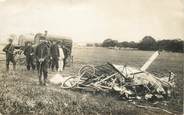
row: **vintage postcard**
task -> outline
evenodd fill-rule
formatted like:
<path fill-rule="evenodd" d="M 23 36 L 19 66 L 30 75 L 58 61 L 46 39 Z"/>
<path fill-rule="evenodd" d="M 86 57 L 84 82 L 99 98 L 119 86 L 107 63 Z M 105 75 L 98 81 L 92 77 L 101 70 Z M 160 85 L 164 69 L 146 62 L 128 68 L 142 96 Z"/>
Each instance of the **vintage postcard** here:
<path fill-rule="evenodd" d="M 0 115 L 18 114 L 25 115 L 107 115 L 183 115 L 184 57 L 184 0 L 0 0 Z"/>

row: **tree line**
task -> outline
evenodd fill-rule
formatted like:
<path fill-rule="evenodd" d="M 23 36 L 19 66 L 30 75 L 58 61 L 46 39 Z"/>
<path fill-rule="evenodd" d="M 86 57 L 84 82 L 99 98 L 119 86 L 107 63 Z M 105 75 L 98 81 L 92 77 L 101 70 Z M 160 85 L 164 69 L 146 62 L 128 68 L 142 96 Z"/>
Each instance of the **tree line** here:
<path fill-rule="evenodd" d="M 129 42 L 125 41 L 123 42 L 119 42 L 116 40 L 114 40 L 109 38 L 104 40 L 102 44 L 97 44 L 94 46 L 101 47 L 99 46 L 104 47 L 117 47 L 122 48 L 120 47 L 127 48 L 135 48 L 141 50 L 151 51 L 158 50 L 162 50 L 176 52 L 183 52 L 184 50 L 184 41 L 180 39 L 166 40 L 168 39 L 164 40 L 160 40 L 156 41 L 152 36 L 146 36 L 139 42 L 135 42 L 133 41 Z"/>
<path fill-rule="evenodd" d="M 87 45 L 87 47 L 93 47 L 91 46 L 100 47 L 105 47 L 109 48 L 109 47 L 113 48 L 111 47 L 126 48 L 133 48 L 141 50 L 151 51 L 158 50 L 162 50 L 176 52 L 184 52 L 184 41 L 180 39 L 175 39 L 171 40 L 165 39 L 156 41 L 152 36 L 146 36 L 139 42 L 133 42 L 135 41 L 127 42 L 128 41 L 119 42 L 116 40 L 114 40 L 110 38 L 106 39 L 101 43 L 90 44 L 89 42 Z"/>

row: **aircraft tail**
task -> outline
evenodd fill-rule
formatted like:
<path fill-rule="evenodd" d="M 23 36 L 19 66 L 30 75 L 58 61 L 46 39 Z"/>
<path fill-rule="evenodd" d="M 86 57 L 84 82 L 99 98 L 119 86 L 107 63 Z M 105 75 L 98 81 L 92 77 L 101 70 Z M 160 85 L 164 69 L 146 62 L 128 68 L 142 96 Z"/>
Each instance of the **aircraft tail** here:
<path fill-rule="evenodd" d="M 156 51 L 145 63 L 141 68 L 141 71 L 145 71 L 152 63 L 158 56 L 159 55 L 159 51 Z"/>

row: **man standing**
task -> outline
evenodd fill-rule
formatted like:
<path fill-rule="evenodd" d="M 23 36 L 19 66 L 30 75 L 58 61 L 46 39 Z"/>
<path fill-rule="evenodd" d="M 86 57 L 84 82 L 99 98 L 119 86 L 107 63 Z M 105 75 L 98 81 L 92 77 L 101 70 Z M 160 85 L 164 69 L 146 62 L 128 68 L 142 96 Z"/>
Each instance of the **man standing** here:
<path fill-rule="evenodd" d="M 40 38 L 40 43 L 36 48 L 35 57 L 36 55 L 37 63 L 37 67 L 39 75 L 39 82 L 41 86 L 42 84 L 42 73 L 44 77 L 44 81 L 43 85 L 46 85 L 46 82 L 48 74 L 48 69 L 47 71 L 48 67 L 49 51 L 49 47 L 48 42 L 47 42 L 45 37 L 43 36 L 41 37 Z"/>
<path fill-rule="evenodd" d="M 64 65 L 64 58 L 65 56 L 64 55 L 63 48 L 60 44 L 59 49 L 59 71 L 58 69 L 59 72 L 63 71 Z"/>
<path fill-rule="evenodd" d="M 70 53 L 70 50 L 64 45 L 62 45 L 64 55 L 63 64 L 63 70 L 64 70 L 66 66 L 66 62 L 68 57 Z"/>
<path fill-rule="evenodd" d="M 58 45 L 56 41 L 53 41 L 53 43 L 50 49 L 52 62 L 52 72 L 54 69 L 54 67 L 56 67 L 56 71 L 58 71 L 58 67 L 59 55 L 59 49 Z"/>
<path fill-rule="evenodd" d="M 13 64 L 13 70 L 15 70 L 16 64 L 14 57 L 14 50 L 13 39 L 9 39 L 9 44 L 4 47 L 3 50 L 5 53 L 6 51 L 6 70 L 9 71 L 9 63 L 12 62 Z"/>
<path fill-rule="evenodd" d="M 52 60 L 53 62 L 51 52 L 50 50 L 50 58 L 48 64 L 48 66 L 49 70 L 52 66 Z M 47 42 L 49 43 L 49 47 L 51 50 L 52 45 L 53 47 L 53 42 L 51 41 Z"/>
<path fill-rule="evenodd" d="M 24 51 L 24 55 L 26 56 L 27 68 L 28 72 L 30 69 L 31 66 L 33 70 L 35 70 L 34 59 L 34 48 L 32 46 L 31 42 L 29 42 L 28 41 L 27 46 Z"/>

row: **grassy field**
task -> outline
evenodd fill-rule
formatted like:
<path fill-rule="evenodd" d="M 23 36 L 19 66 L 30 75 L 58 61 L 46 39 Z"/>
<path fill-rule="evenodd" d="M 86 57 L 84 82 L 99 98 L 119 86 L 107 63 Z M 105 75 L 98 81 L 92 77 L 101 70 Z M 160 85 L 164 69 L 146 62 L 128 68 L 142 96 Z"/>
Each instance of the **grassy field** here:
<path fill-rule="evenodd" d="M 4 114 L 14 114 L 12 113 L 21 114 L 19 113 L 26 114 L 102 114 L 106 115 L 111 114 L 138 115 L 154 115 L 156 114 L 163 115 L 168 113 L 162 111 L 156 110 L 149 110 L 141 108 L 135 106 L 130 102 L 124 101 L 112 96 L 104 94 L 97 94 L 75 91 L 65 90 L 61 89 L 57 86 L 50 84 L 46 87 L 42 87 L 38 85 L 37 72 L 31 73 L 33 72 L 21 71 L 18 67 L 17 72 L 13 73 L 11 72 L 7 74 L 5 70 L 4 62 L 0 62 L 1 66 L 0 71 L 1 71 L 0 76 L 0 112 Z M 99 65 L 104 63 L 109 62 L 122 65 L 126 64 L 137 67 L 141 67 L 147 59 L 151 56 L 153 52 L 148 51 L 128 50 L 117 50 L 101 48 L 75 48 L 73 50 L 74 62 L 73 66 L 66 68 L 67 69 L 61 73 L 64 75 L 75 75 L 83 64 L 88 64 Z M 167 75 L 169 71 L 171 71 L 177 74 L 176 80 L 175 97 L 172 98 L 167 105 L 156 105 L 178 114 L 182 114 L 183 104 L 183 82 L 184 84 L 183 75 L 183 54 L 166 52 L 161 52 L 160 56 L 153 63 L 148 70 L 148 71 L 161 77 L 163 75 Z M 55 73 L 49 73 L 50 77 Z M 142 104 L 146 104 L 144 101 Z M 3 56 L 0 57 L 3 58 Z"/>
<path fill-rule="evenodd" d="M 107 61 L 112 63 L 117 64 L 123 65 L 126 64 L 140 68 L 146 61 L 154 52 L 150 51 L 129 50 L 117 50 L 101 48 L 90 48 L 86 49 L 74 50 L 75 63 L 81 63 L 100 64 L 106 63 Z M 182 53 L 162 52 L 161 52 L 157 59 L 156 59 L 148 69 L 147 71 L 157 75 L 157 76 L 161 77 L 164 75 L 168 75 L 168 72 L 171 71 L 175 73 L 176 73 L 177 77 L 175 79 L 176 83 L 175 94 L 175 98 L 172 99 L 170 105 L 169 105 L 171 110 L 172 109 L 179 111 L 182 111 L 183 107 L 183 82 L 184 84 L 183 75 L 184 56 Z"/>

